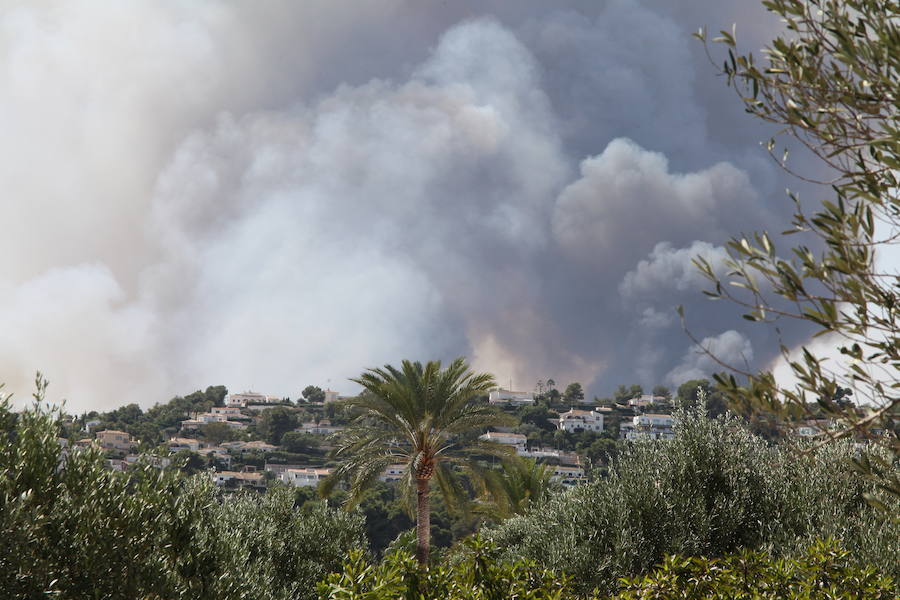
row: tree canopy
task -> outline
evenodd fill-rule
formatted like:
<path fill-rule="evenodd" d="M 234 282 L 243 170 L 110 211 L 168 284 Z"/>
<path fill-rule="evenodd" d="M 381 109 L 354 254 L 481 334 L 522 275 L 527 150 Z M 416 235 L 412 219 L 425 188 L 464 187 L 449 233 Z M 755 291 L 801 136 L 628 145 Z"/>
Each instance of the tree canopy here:
<path fill-rule="evenodd" d="M 299 424 L 299 419 L 296 410 L 285 406 L 277 406 L 263 411 L 257 424 L 257 430 L 265 439 L 269 443 L 277 445 L 281 443 L 282 437 L 287 433 L 295 429 Z"/>
<path fill-rule="evenodd" d="M 315 403 L 321 403 L 325 401 L 325 392 L 318 386 L 309 385 L 302 390 L 301 395 L 306 402 Z"/>
<path fill-rule="evenodd" d="M 894 459 L 886 461 L 859 460 L 861 472 L 881 478 L 883 490 L 900 498 L 900 482 L 895 465 L 900 449 L 896 432 L 900 395 L 900 327 L 897 322 L 900 294 L 897 269 L 883 258 L 900 240 L 900 104 L 900 4 L 881 0 L 766 0 L 763 5 L 783 19 L 787 30 L 764 49 L 764 59 L 739 52 L 734 32 L 723 31 L 714 41 L 724 44 L 728 53 L 722 71 L 751 116 L 778 125 L 780 134 L 808 150 L 826 170 L 825 179 L 798 172 L 805 180 L 822 184 L 818 203 L 801 202 L 793 193 L 794 215 L 784 234 L 798 235 L 798 242 L 779 247 L 780 239 L 765 232 L 735 237 L 728 245 L 727 277 L 703 258 L 696 262 L 713 286 L 707 293 L 714 298 L 727 298 L 744 307 L 748 321 L 771 324 L 786 320 L 799 321 L 812 326 L 826 351 L 809 344 L 797 350 L 782 345 L 780 349 L 796 383 L 783 384 L 769 371 L 754 373 L 728 365 L 730 372 L 716 379 L 735 406 L 797 417 L 816 407 L 840 426 L 822 431 L 823 441 L 846 436 L 866 436 L 890 448 Z M 794 173 L 786 151 L 779 153 L 775 137 L 768 142 L 768 150 L 782 166 Z M 851 389 L 855 403 L 868 405 L 867 411 L 839 401 Z M 697 35 L 705 42 L 705 31 Z"/>
<path fill-rule="evenodd" d="M 400 483 L 410 501 L 415 497 L 417 533 L 417 559 L 424 564 L 428 557 L 430 530 L 429 488 L 432 478 L 436 479 L 442 494 L 450 500 L 461 497 L 463 493 L 454 467 L 471 468 L 474 454 L 501 454 L 504 450 L 495 444 L 471 437 L 472 433 L 503 422 L 503 417 L 491 406 L 474 400 L 494 387 L 496 383 L 490 374 L 472 372 L 464 359 L 459 358 L 443 369 L 440 361 L 421 362 L 403 361 L 399 369 L 388 364 L 382 368 L 370 369 L 354 380 L 368 392 L 347 401 L 347 405 L 359 413 L 344 431 L 335 453 L 336 457 L 343 461 L 323 488 L 327 494 L 340 479 L 349 479 L 350 489 L 348 503 L 352 507 L 391 464 L 404 464 L 404 474 Z"/>
<path fill-rule="evenodd" d="M 565 401 L 573 403 L 579 403 L 583 401 L 585 396 L 582 386 L 579 382 L 573 382 L 568 385 L 564 393 L 564 397 Z"/>

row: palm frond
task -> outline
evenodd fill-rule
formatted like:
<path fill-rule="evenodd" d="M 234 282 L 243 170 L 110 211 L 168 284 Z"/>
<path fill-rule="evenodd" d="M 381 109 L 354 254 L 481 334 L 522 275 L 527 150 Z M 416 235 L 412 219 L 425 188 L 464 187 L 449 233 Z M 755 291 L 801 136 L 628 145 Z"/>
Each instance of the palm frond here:
<path fill-rule="evenodd" d="M 350 424 L 370 426 L 373 420 L 383 426 L 394 430 L 395 435 L 399 433 L 412 440 L 414 436 L 414 423 L 402 415 L 391 402 L 379 397 L 368 395 L 349 400 L 347 405 L 359 410 L 360 414 Z"/>
<path fill-rule="evenodd" d="M 362 498 L 363 494 L 374 484 L 390 465 L 408 460 L 408 456 L 401 453 L 382 452 L 380 453 L 356 454 L 340 465 L 320 484 L 319 493 L 324 497 L 329 496 L 339 482 L 346 481 L 349 485 L 349 495 L 344 505 L 349 509 L 355 507 Z"/>
<path fill-rule="evenodd" d="M 373 483 L 390 463 L 401 462 L 408 466 L 399 487 L 409 506 L 414 506 L 416 477 L 427 479 L 433 475 L 449 506 L 467 507 L 467 491 L 460 478 L 467 468 L 467 463 L 479 456 L 507 456 L 512 449 L 485 440 L 463 441 L 474 431 L 501 424 L 505 417 L 491 406 L 474 402 L 475 398 L 488 392 L 496 383 L 491 375 L 472 372 L 464 359 L 458 358 L 444 368 L 439 360 L 424 364 L 405 360 L 397 367 L 389 365 L 367 370 L 353 380 L 364 389 L 364 393 L 345 404 L 359 412 L 345 430 L 333 454 L 344 460 L 332 478 L 347 480 L 350 485 L 350 504 L 359 500 L 365 488 Z"/>
<path fill-rule="evenodd" d="M 472 430 L 508 425 L 513 417 L 500 412 L 494 407 L 486 405 L 470 404 L 462 407 L 454 414 L 454 418 L 445 424 L 442 428 L 443 433 L 454 435 L 468 432 Z"/>
<path fill-rule="evenodd" d="M 517 456 L 505 459 L 501 465 L 501 469 L 484 470 L 479 473 L 480 477 L 476 480 L 481 489 L 481 494 L 484 501 L 481 505 L 481 512 L 489 515 L 494 518 L 504 519 L 516 514 L 522 514 L 534 503 L 542 499 L 552 487 L 551 474 L 545 465 L 540 464 L 532 459 L 525 459 Z"/>
<path fill-rule="evenodd" d="M 435 470 L 435 477 L 442 495 L 447 505 L 448 509 L 464 514 L 468 514 L 470 507 L 470 503 L 469 492 L 462 483 L 460 476 L 452 467 L 450 461 L 440 461 Z"/>
<path fill-rule="evenodd" d="M 332 454 L 336 457 L 351 457 L 357 454 L 376 453 L 383 453 L 395 449 L 403 447 L 396 438 L 396 434 L 389 429 L 375 426 L 367 426 L 363 424 L 350 424 L 342 433 Z"/>
<path fill-rule="evenodd" d="M 464 445 L 454 440 L 448 440 L 442 447 L 438 449 L 437 454 L 441 459 L 452 457 L 454 461 L 460 461 L 465 462 L 474 460 L 480 457 L 496 457 L 502 459 L 517 455 L 515 449 L 510 446 L 501 444 L 488 440 L 476 439 L 478 440 L 467 441 Z"/>

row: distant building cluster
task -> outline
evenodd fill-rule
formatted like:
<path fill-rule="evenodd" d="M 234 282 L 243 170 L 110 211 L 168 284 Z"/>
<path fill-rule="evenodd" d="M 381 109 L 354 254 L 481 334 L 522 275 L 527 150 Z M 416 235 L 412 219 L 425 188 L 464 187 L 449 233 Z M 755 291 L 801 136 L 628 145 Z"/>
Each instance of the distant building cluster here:
<path fill-rule="evenodd" d="M 581 457 L 574 453 L 568 453 L 553 449 L 542 448 L 531 450 L 527 449 L 527 437 L 521 434 L 504 432 L 489 432 L 480 436 L 480 439 L 511 447 L 517 455 L 538 460 L 552 460 L 558 464 L 549 467 L 552 471 L 551 480 L 567 486 L 586 482 L 586 477 Z M 390 477 L 383 480 L 390 481 Z"/>
<path fill-rule="evenodd" d="M 165 443 L 164 448 L 171 455 L 178 453 L 191 453 L 206 458 L 207 464 L 219 466 L 210 470 L 210 476 L 216 485 L 228 488 L 263 488 L 274 481 L 297 487 L 316 487 L 332 470 L 319 465 L 265 463 L 261 472 L 245 463 L 251 459 L 255 461 L 281 451 L 279 447 L 261 440 L 223 441 L 217 444 L 206 443 L 205 436 L 197 436 L 208 425 L 219 423 L 238 433 L 244 432 L 268 410 L 286 404 L 285 399 L 252 391 L 227 394 L 222 406 L 215 406 L 204 412 L 191 413 L 180 424 L 180 432 Z M 479 437 L 483 440 L 507 446 L 517 455 L 535 459 L 547 463 L 553 481 L 566 485 L 575 485 L 587 481 L 582 457 L 575 453 L 542 446 L 530 446 L 525 434 L 507 430 L 487 432 Z M 670 415 L 639 412 L 645 407 L 660 404 L 667 399 L 657 396 L 644 395 L 628 400 L 625 411 L 638 413 L 617 421 L 621 440 L 673 438 L 674 422 Z M 125 470 L 139 460 L 133 452 L 137 445 L 127 432 L 107 428 L 77 442 L 75 447 L 94 446 L 113 454 L 108 461 L 111 468 Z M 603 433 L 608 428 L 608 420 L 615 409 L 606 407 L 572 407 L 552 422 L 559 431 L 571 434 L 586 432 Z M 489 392 L 488 402 L 501 408 L 512 409 L 535 405 L 535 393 L 499 388 Z M 295 432 L 320 438 L 322 444 L 328 444 L 329 437 L 341 432 L 343 427 L 318 414 L 297 425 Z M 395 464 L 387 467 L 378 479 L 385 482 L 396 482 L 407 476 L 407 465 Z M 343 399 L 337 391 L 328 389 L 323 391 L 317 404 L 323 407 Z M 87 432 L 101 424 L 97 419 L 84 423 Z M 798 435 L 813 435 L 814 428 L 798 430 Z M 158 466 L 167 466 L 172 459 L 158 459 Z"/>
<path fill-rule="evenodd" d="M 104 425 L 99 419 L 83 420 L 81 426 L 88 436 L 71 443 L 60 437 L 60 465 L 64 464 L 70 453 L 86 448 L 95 448 L 104 451 L 109 469 L 124 471 L 142 463 L 161 468 L 172 466 L 174 454 L 183 453 L 202 457 L 210 478 L 218 486 L 229 489 L 247 488 L 261 490 L 275 482 L 296 487 L 316 487 L 334 471 L 319 464 L 288 464 L 273 462 L 285 449 L 262 440 L 247 440 L 244 432 L 264 417 L 264 411 L 289 404 L 284 399 L 251 391 L 226 395 L 222 406 L 211 407 L 208 411 L 191 413 L 180 424 L 178 433 L 169 439 L 153 454 L 136 455 L 137 443 L 128 432 L 110 428 L 93 431 Z M 585 433 L 598 434 L 618 430 L 618 439 L 625 441 L 668 440 L 675 438 L 677 424 L 674 417 L 664 411 L 672 403 L 667 397 L 643 394 L 610 406 L 580 407 L 571 406 L 555 419 L 546 419 L 561 433 L 577 435 Z M 508 447 L 515 455 L 534 459 L 546 464 L 551 480 L 565 486 L 580 485 L 588 480 L 582 455 L 547 446 L 547 438 L 543 437 L 530 444 L 527 436 L 514 430 L 502 429 L 481 434 L 480 439 Z M 336 414 L 330 405 L 342 399 L 338 392 L 329 389 L 316 396 L 318 408 L 307 409 L 305 422 L 297 424 L 292 432 L 317 437 L 317 441 L 297 440 L 301 447 L 327 448 L 330 438 L 345 428 L 323 416 Z M 490 404 L 509 411 L 535 405 L 535 393 L 500 388 L 490 392 L 488 398 Z M 825 435 L 835 424 L 829 419 L 811 419 L 792 425 L 783 425 L 783 434 L 801 438 L 812 438 Z M 211 443 L 208 426 L 217 423 L 225 425 L 234 432 L 244 439 Z M 408 477 L 408 465 L 393 464 L 386 467 L 378 479 L 389 484 Z M 313 463 L 325 461 L 323 451 L 321 457 L 312 459 Z M 264 467 L 260 470 L 253 466 L 262 460 Z"/>
<path fill-rule="evenodd" d="M 111 470 L 124 471 L 142 461 L 148 462 L 152 465 L 162 469 L 171 465 L 171 460 L 166 457 L 147 455 L 139 455 L 132 452 L 138 445 L 132 440 L 131 435 L 126 432 L 118 430 L 102 430 L 96 432 L 94 438 L 84 438 L 77 440 L 71 448 L 65 438 L 58 439 L 61 451 L 60 456 L 60 464 L 64 465 L 70 452 L 91 448 L 95 448 L 104 451 L 107 455 L 106 463 Z"/>

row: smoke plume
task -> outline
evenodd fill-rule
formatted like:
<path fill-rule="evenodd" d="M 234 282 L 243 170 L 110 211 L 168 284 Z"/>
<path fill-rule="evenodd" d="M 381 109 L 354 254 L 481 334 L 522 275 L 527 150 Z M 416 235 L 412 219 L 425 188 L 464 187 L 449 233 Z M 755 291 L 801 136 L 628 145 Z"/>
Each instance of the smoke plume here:
<path fill-rule="evenodd" d="M 309 383 L 351 392 L 346 379 L 383 362 L 465 356 L 513 387 L 530 389 L 538 378 L 583 382 L 593 393 L 604 393 L 619 383 L 673 384 L 712 370 L 681 331 L 672 307 L 684 303 L 701 336 L 732 358 L 768 360 L 766 333 L 740 330 L 734 309 L 707 306 L 689 261 L 699 254 L 720 265 L 726 239 L 742 231 L 774 227 L 785 215 L 782 174 L 768 164 L 757 142 L 768 134 L 742 116 L 739 102 L 722 86 L 690 33 L 703 24 L 747 23 L 751 42 L 762 43 L 773 26 L 739 0 L 709 4 L 711 13 L 672 10 L 667 2 L 460 2 L 435 4 L 398 0 L 253 4 L 167 1 L 125 5 L 111 1 L 79 6 L 51 0 L 5 8 L 0 13 L 0 128 L 0 220 L 0 378 L 22 401 L 38 368 L 73 411 L 155 402 L 211 384 L 294 397 Z"/>

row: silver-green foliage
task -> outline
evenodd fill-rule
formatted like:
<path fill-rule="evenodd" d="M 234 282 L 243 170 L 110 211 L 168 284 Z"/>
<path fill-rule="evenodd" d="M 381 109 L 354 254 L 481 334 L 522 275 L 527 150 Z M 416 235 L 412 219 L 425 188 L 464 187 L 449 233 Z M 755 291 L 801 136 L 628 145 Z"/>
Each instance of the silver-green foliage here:
<path fill-rule="evenodd" d="M 842 540 L 854 559 L 897 576 L 896 558 L 900 542 L 900 528 L 867 504 L 864 497 L 872 485 L 854 475 L 840 458 L 854 452 L 850 445 L 835 445 L 804 456 L 787 447 L 770 446 L 745 430 L 737 420 L 727 416 L 711 421 L 699 410 L 679 413 L 676 439 L 665 441 L 648 441 L 631 444 L 611 467 L 608 478 L 555 495 L 523 516 L 510 519 L 485 535 L 506 550 L 507 558 L 530 558 L 542 566 L 572 574 L 584 591 L 598 585 L 602 591 L 614 592 L 617 578 L 646 572 L 669 554 L 718 557 L 746 548 L 766 549 L 778 554 L 792 554 L 820 538 L 830 537 Z"/>
<path fill-rule="evenodd" d="M 293 496 L 288 489 L 274 490 L 264 496 L 238 495 L 225 497 L 206 476 L 188 479 L 146 464 L 122 474 L 106 469 L 104 456 L 94 448 L 71 451 L 62 463 L 60 457 L 58 413 L 39 404 L 15 416 L 6 402 L 0 403 L 0 585 L 0 598 L 118 599 L 160 598 L 285 600 L 315 598 L 314 584 L 337 567 L 350 549 L 366 547 L 361 517 L 323 508 L 301 514 L 294 506 Z"/>
<path fill-rule="evenodd" d="M 777 559 L 760 552 L 745 551 L 722 559 L 669 556 L 661 566 L 645 577 L 624 581 L 622 590 L 613 600 L 774 600 L 845 599 L 886 600 L 896 599 L 896 583 L 890 577 L 879 574 L 874 568 L 857 566 L 848 553 L 831 539 L 814 544 L 794 559 Z"/>
<path fill-rule="evenodd" d="M 796 321 L 812 327 L 816 337 L 827 336 L 818 349 L 810 343 L 795 351 L 783 345 L 779 349 L 793 377 L 776 379 L 771 369 L 752 374 L 734 366 L 714 378 L 731 403 L 746 410 L 796 417 L 822 412 L 839 425 L 821 432 L 821 441 L 862 436 L 880 442 L 890 453 L 862 455 L 855 468 L 878 484 L 879 496 L 869 500 L 886 510 L 881 498 L 900 501 L 900 437 L 898 429 L 900 410 L 900 334 L 898 273 L 891 256 L 900 240 L 900 5 L 897 0 L 763 0 L 763 7 L 781 19 L 785 29 L 763 49 L 763 57 L 740 53 L 733 29 L 714 39 L 728 50 L 721 71 L 750 115 L 778 126 L 778 136 L 800 144 L 828 173 L 809 201 L 790 193 L 794 206 L 792 221 L 784 235 L 796 235 L 794 241 L 765 232 L 735 237 L 726 245 L 730 258 L 720 270 L 701 258 L 694 261 L 712 285 L 705 293 L 714 299 L 729 299 L 746 309 L 745 320 L 770 324 Z M 775 137 L 768 142 L 769 151 L 790 172 L 787 149 L 778 157 Z M 841 355 L 840 361 L 820 350 L 826 348 Z M 844 402 L 846 391 L 852 391 L 854 403 Z M 707 33 L 702 29 L 696 36 L 705 43 Z M 815 172 L 800 175 L 809 181 Z"/>
<path fill-rule="evenodd" d="M 321 598 L 331 600 L 491 600 L 557 600 L 572 599 L 572 581 L 565 576 L 539 567 L 530 561 L 519 560 L 511 562 L 501 561 L 495 546 L 473 535 L 463 543 L 465 551 L 455 563 L 443 562 L 424 568 L 415 560 L 411 552 L 398 551 L 387 554 L 380 563 L 370 565 L 359 552 L 351 553 L 341 572 L 330 575 L 319 587 Z"/>

